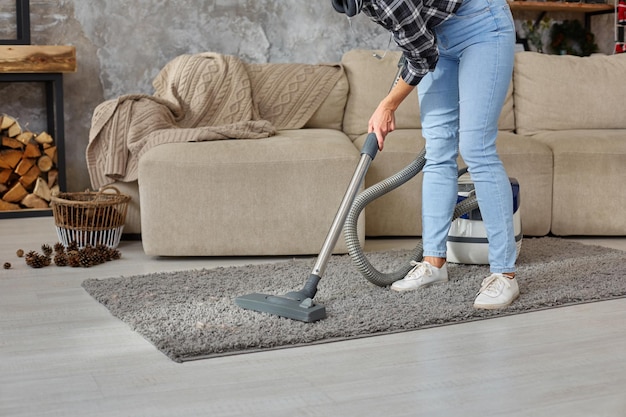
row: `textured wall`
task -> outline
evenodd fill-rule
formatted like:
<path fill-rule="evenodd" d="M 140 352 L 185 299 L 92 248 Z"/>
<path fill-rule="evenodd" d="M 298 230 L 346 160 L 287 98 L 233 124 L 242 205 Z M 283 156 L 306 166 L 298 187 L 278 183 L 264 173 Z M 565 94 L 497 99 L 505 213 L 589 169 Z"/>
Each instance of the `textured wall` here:
<path fill-rule="evenodd" d="M 152 93 L 151 80 L 167 62 L 180 54 L 210 51 L 236 55 L 249 62 L 298 62 L 313 63 L 338 61 L 343 53 L 353 48 L 386 48 L 389 38 L 383 31 L 362 16 L 355 18 L 352 32 L 346 19 L 333 11 L 329 0 L 284 1 L 270 0 L 210 0 L 198 2 L 183 0 L 135 0 L 130 2 L 118 0 L 54 0 L 44 1 L 30 0 L 32 44 L 71 45 L 77 48 L 78 72 L 65 75 L 66 169 L 69 191 L 79 191 L 90 187 L 84 156 L 93 109 L 103 101 L 126 93 Z M 0 111 L 16 117 L 31 130 L 36 132 L 46 129 L 42 86 L 0 83 Z M 0 0 L 0 38 L 15 38 L 14 16 L 15 0 Z M 612 51 L 613 29 L 604 27 L 611 19 L 605 18 L 598 30 L 595 18 L 593 30 L 609 34 L 600 36 L 604 53 Z"/>

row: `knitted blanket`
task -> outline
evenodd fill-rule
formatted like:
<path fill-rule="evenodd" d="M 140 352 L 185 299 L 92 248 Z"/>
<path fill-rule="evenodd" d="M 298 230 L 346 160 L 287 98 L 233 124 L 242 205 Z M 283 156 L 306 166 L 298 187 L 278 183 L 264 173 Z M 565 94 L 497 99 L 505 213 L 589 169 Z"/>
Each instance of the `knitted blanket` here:
<path fill-rule="evenodd" d="M 245 64 L 236 57 L 214 53 L 181 55 L 169 62 L 153 81 L 154 95 L 140 94 L 126 95 L 101 103 L 94 111 L 86 154 L 87 165 L 92 185 L 96 189 L 115 181 L 133 181 L 137 179 L 139 158 L 152 147 L 165 143 L 203 141 L 230 139 L 261 139 L 274 135 L 277 130 L 302 128 L 327 97 L 342 73 L 340 65 L 278 64 Z"/>

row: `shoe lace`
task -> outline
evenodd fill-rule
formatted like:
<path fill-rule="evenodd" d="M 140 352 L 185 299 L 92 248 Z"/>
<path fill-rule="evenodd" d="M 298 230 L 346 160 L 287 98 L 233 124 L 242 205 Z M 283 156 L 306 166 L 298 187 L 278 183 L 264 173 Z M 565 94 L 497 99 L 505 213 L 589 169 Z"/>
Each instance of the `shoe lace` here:
<path fill-rule="evenodd" d="M 432 271 L 429 264 L 421 262 L 413 261 L 413 259 L 410 263 L 410 265 L 414 267 L 408 272 L 406 276 L 408 277 L 421 276 L 428 276 L 432 275 Z"/>
<path fill-rule="evenodd" d="M 510 287 L 510 283 L 508 279 L 501 274 L 493 274 L 483 280 L 481 284 L 481 288 L 476 295 L 483 293 L 490 295 L 496 295 L 500 293 L 504 285 Z"/>

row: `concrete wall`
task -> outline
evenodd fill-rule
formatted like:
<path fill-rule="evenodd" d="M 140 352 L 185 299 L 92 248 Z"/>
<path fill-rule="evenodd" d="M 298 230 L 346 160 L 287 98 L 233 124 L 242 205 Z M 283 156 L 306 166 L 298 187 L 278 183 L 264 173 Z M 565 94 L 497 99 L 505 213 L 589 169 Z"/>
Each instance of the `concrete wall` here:
<path fill-rule="evenodd" d="M 198 2 L 183 0 L 136 0 L 132 1 L 108 0 L 87 1 L 71 0 L 30 1 L 31 43 L 43 45 L 73 45 L 77 48 L 78 72 L 64 75 L 66 171 L 68 191 L 81 191 L 90 187 L 84 156 L 93 109 L 102 101 L 129 93 L 152 93 L 151 80 L 167 62 L 180 54 L 210 51 L 236 55 L 248 62 L 296 62 L 313 63 L 338 61 L 343 53 L 354 48 L 386 49 L 389 38 L 385 32 L 362 16 L 355 18 L 351 30 L 346 19 L 333 11 L 329 0 L 284 1 L 268 0 L 210 0 Z M 46 129 L 42 87 L 35 84 L 0 84 L 0 113 L 11 114 L 35 133 Z M 15 0 L 0 0 L 0 39 L 15 38 Z M 606 33 L 599 36 L 603 52 L 611 52 L 613 46 L 612 17 L 601 16 L 594 18 L 594 32 Z"/>

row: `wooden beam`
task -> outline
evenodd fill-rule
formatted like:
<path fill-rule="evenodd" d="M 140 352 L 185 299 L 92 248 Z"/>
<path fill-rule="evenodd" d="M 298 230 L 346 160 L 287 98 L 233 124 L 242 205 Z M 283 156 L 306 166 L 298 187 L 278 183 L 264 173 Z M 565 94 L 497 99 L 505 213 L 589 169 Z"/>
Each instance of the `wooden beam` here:
<path fill-rule="evenodd" d="M 74 46 L 40 45 L 0 45 L 0 72 L 7 73 L 59 73 L 76 72 L 77 67 L 76 56 L 76 50 Z"/>
<path fill-rule="evenodd" d="M 560 12 L 588 13 L 605 12 L 615 11 L 615 7 L 613 4 L 601 3 L 590 3 L 551 1 L 535 1 L 513 0 L 508 0 L 508 3 L 512 11 L 537 11 Z"/>

